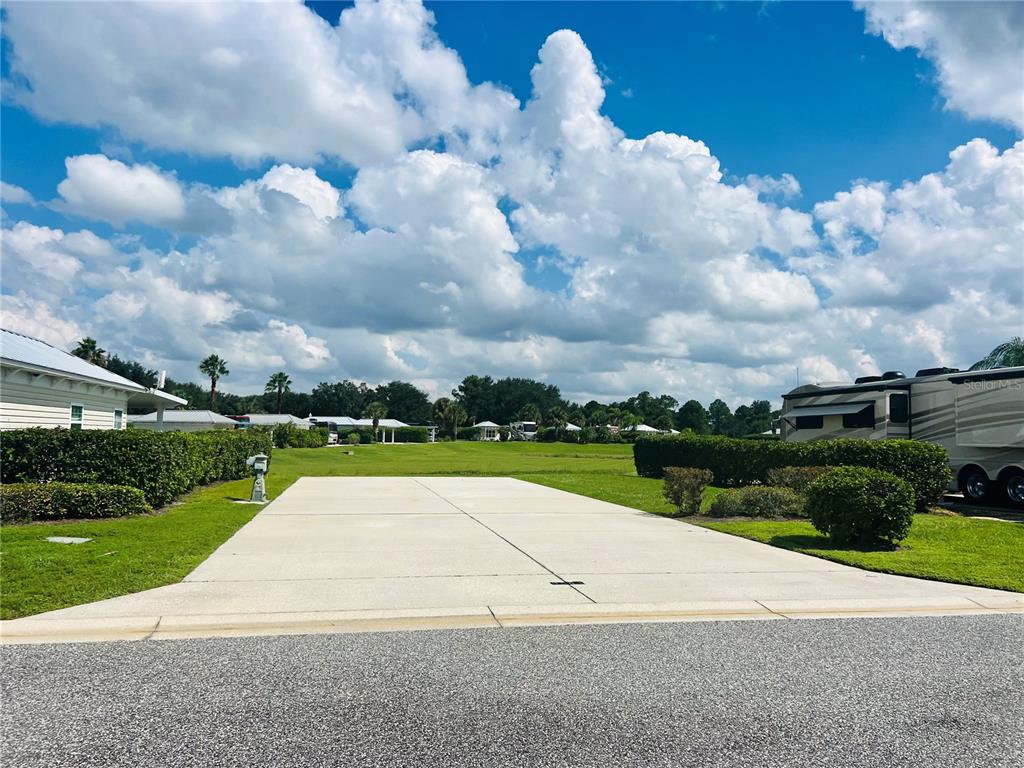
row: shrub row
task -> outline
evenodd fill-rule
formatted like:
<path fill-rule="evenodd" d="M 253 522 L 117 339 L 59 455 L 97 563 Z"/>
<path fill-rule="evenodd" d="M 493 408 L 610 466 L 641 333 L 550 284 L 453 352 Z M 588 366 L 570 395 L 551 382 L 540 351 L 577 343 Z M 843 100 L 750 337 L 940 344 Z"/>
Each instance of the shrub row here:
<path fill-rule="evenodd" d="M 649 477 L 661 477 L 666 466 L 684 466 L 712 470 L 715 485 L 735 487 L 769 482 L 768 470 L 791 466 L 861 466 L 888 471 L 911 484 L 914 490 L 917 507 L 922 511 L 941 497 L 949 481 L 948 457 L 944 448 L 934 444 L 908 440 L 876 440 L 844 439 L 801 442 L 766 441 L 690 435 L 642 438 L 634 446 L 634 459 L 638 475 Z"/>
<path fill-rule="evenodd" d="M 19 483 L 0 485 L 0 524 L 7 525 L 49 520 L 103 518 L 146 513 L 152 511 L 142 491 L 136 488 L 119 485 L 67 483 L 52 482 L 48 483 Z"/>
<path fill-rule="evenodd" d="M 791 518 L 804 516 L 805 498 L 791 488 L 770 486 L 749 486 L 744 488 L 729 489 L 716 496 L 710 505 L 707 514 L 712 517 Z"/>
<path fill-rule="evenodd" d="M 272 432 L 272 436 L 274 447 L 279 448 L 297 447 L 302 448 L 316 448 L 326 446 L 328 441 L 327 431 L 316 428 L 306 429 L 301 429 L 290 423 L 282 423 L 274 426 Z"/>
<path fill-rule="evenodd" d="M 0 481 L 8 483 L 50 482 L 93 483 L 129 486 L 141 490 L 150 506 L 159 507 L 197 486 L 217 481 L 239 479 L 250 475 L 245 459 L 257 453 L 271 454 L 272 444 L 270 434 L 246 431 L 185 433 L 142 430 L 71 430 L 34 428 L 2 432 L 0 439 Z"/>

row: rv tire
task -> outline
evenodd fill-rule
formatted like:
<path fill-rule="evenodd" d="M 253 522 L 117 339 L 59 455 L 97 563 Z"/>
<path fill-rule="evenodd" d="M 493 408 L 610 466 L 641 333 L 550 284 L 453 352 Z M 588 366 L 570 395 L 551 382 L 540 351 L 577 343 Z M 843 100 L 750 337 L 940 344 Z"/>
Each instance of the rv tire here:
<path fill-rule="evenodd" d="M 1004 473 L 1001 479 L 1003 491 L 1006 499 L 1011 506 L 1018 507 L 1024 507 L 1024 471 L 1017 469 L 1012 469 Z"/>
<path fill-rule="evenodd" d="M 970 466 L 963 469 L 959 476 L 959 488 L 963 495 L 965 502 L 969 504 L 984 504 L 989 502 L 992 492 L 992 484 L 984 470 L 979 467 Z"/>

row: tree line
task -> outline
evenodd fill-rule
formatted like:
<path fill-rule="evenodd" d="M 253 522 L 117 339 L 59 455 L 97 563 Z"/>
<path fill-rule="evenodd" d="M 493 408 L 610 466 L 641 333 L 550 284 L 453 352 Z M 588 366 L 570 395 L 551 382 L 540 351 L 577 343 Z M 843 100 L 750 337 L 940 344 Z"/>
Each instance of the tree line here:
<path fill-rule="evenodd" d="M 253 413 L 288 413 L 300 416 L 350 416 L 374 419 L 392 418 L 411 424 L 438 423 L 448 434 L 455 434 L 459 428 L 488 419 L 502 426 L 517 421 L 532 421 L 546 427 L 564 427 L 568 422 L 581 427 L 611 425 L 626 429 L 644 423 L 658 429 L 689 429 L 697 433 L 741 436 L 766 432 L 776 416 L 767 400 L 756 400 L 733 410 L 719 398 L 706 407 L 693 398 L 682 403 L 670 395 L 655 396 L 646 391 L 619 402 L 601 403 L 595 400 L 582 404 L 565 400 L 557 386 L 528 378 L 469 375 L 451 393 L 432 402 L 428 394 L 411 383 L 397 380 L 375 386 L 348 380 L 318 383 L 311 392 L 293 392 L 291 378 L 284 370 L 271 374 L 262 393 L 238 396 L 218 388 L 222 379 L 230 375 L 229 363 L 215 354 L 199 362 L 198 369 L 209 381 L 209 387 L 166 378 L 164 390 L 188 400 L 190 408 L 206 407 L 225 416 Z M 123 359 L 100 348 L 94 339 L 85 338 L 72 353 L 149 388 L 157 386 L 158 372 L 136 361 Z"/>

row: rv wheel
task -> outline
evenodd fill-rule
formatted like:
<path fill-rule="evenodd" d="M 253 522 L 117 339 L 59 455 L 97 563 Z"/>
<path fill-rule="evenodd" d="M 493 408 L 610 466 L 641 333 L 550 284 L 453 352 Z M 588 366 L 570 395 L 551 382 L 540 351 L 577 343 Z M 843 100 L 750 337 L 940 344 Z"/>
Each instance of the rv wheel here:
<path fill-rule="evenodd" d="M 961 474 L 959 482 L 960 489 L 964 497 L 965 502 L 972 504 L 982 504 L 987 500 L 990 493 L 991 484 L 985 472 L 979 468 L 973 467 L 967 469 Z"/>
<path fill-rule="evenodd" d="M 1004 487 L 1006 497 L 1012 505 L 1024 507 L 1024 472 L 1017 470 L 1012 470 L 1004 477 Z"/>

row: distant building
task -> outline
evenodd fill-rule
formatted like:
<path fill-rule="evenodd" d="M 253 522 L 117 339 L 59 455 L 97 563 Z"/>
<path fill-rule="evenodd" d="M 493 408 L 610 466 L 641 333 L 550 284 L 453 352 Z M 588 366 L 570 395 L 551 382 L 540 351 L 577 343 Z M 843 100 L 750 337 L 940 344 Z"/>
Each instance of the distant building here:
<path fill-rule="evenodd" d="M 232 430 L 238 428 L 239 424 L 234 420 L 209 410 L 168 410 L 163 413 L 162 421 L 158 419 L 159 414 L 156 412 L 143 415 L 128 416 L 128 421 L 134 428 L 161 431 L 171 431 L 190 432 L 216 430 Z"/>
<path fill-rule="evenodd" d="M 256 426 L 264 426 L 271 427 L 281 424 L 291 424 L 299 429 L 309 429 L 311 424 L 309 419 L 300 418 L 290 414 L 245 414 L 245 415 L 233 417 L 241 427 Z"/>
<path fill-rule="evenodd" d="M 474 428 L 479 430 L 479 439 L 483 441 L 500 441 L 500 429 L 499 425 L 493 422 L 485 420 L 473 425 Z"/>
<path fill-rule="evenodd" d="M 128 407 L 155 408 L 160 412 L 166 407 L 185 405 L 187 401 L 163 391 L 136 383 L 32 337 L 0 329 L 0 429 L 13 429 L 34 427 L 77 429 L 124 429 Z"/>

